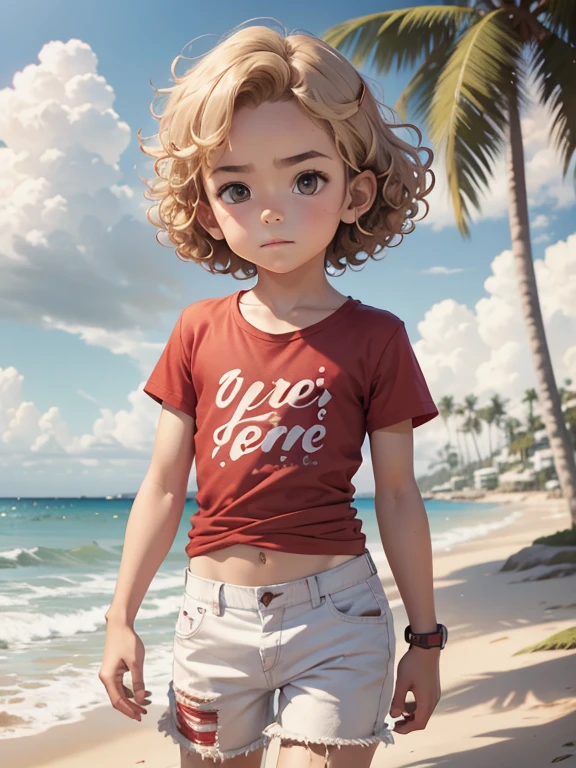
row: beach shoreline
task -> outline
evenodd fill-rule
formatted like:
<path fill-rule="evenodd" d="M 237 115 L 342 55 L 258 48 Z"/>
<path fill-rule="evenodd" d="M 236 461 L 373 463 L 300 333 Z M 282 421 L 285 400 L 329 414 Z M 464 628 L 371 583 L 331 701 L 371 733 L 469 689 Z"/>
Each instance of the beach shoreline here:
<path fill-rule="evenodd" d="M 468 767 L 521 762 L 525 768 L 547 764 L 567 750 L 561 746 L 576 734 L 576 684 L 568 683 L 576 667 L 576 651 L 552 651 L 514 656 L 514 652 L 575 624 L 576 575 L 533 582 L 521 582 L 526 573 L 499 571 L 508 557 L 540 536 L 569 527 L 571 522 L 565 502 L 547 492 L 500 493 L 487 492 L 477 501 L 500 504 L 507 512 L 521 512 L 510 524 L 454 546 L 450 551 L 434 553 L 435 604 L 438 620 L 449 627 L 449 642 L 441 657 L 442 697 L 426 729 L 405 735 L 395 734 L 395 745 L 378 747 L 373 767 L 401 768 L 425 759 L 427 766 L 460 766 L 464 752 Z M 148 705 L 148 713 L 140 724 L 127 718 L 108 705 L 92 710 L 80 722 L 56 726 L 40 734 L 0 740 L 2 763 L 10 768 L 78 768 L 99 768 L 103 764 L 126 767 L 140 764 L 148 768 L 179 768 L 179 747 L 157 731 L 156 724 L 166 705 Z M 387 564 L 377 559 L 377 565 L 393 611 L 397 645 L 396 667 L 408 647 L 402 636 L 407 617 Z M 274 767 L 278 744 L 274 739 L 266 761 L 266 768 Z"/>

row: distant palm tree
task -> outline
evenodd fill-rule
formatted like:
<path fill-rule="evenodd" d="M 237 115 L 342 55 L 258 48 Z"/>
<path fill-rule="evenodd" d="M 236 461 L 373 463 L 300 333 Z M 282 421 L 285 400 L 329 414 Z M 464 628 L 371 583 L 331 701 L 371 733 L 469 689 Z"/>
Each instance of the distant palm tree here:
<path fill-rule="evenodd" d="M 429 463 L 428 469 L 432 469 L 436 467 L 446 467 L 449 471 L 453 471 L 457 467 L 458 461 L 458 456 L 452 449 L 450 441 L 443 446 L 443 448 L 437 451 L 437 459 Z"/>
<path fill-rule="evenodd" d="M 521 426 L 521 422 L 515 417 L 509 417 L 506 421 L 504 425 L 505 432 L 507 437 L 508 447 L 509 452 L 511 444 L 513 444 L 517 437 L 517 431 Z"/>
<path fill-rule="evenodd" d="M 454 406 L 454 398 L 451 396 L 444 396 L 439 400 L 438 407 L 439 413 L 443 421 L 447 431 L 449 442 L 450 440 L 450 431 L 448 421 L 453 412 Z"/>
<path fill-rule="evenodd" d="M 486 422 L 487 426 L 489 449 L 489 457 L 491 461 L 493 452 L 492 446 L 491 431 L 491 426 L 495 421 L 496 415 L 494 407 L 492 404 L 489 405 L 477 410 L 477 415 L 482 421 Z"/>
<path fill-rule="evenodd" d="M 350 54 L 351 62 L 360 68 L 374 51 L 373 64 L 378 74 L 386 74 L 394 65 L 399 69 L 419 65 L 394 107 L 404 122 L 409 107 L 425 123 L 433 145 L 444 154 L 449 189 L 457 224 L 463 236 L 469 236 L 470 206 L 480 210 L 479 191 L 487 186 L 498 154 L 505 147 L 508 167 L 509 213 L 513 256 L 517 272 L 522 309 L 527 327 L 542 413 L 560 485 L 576 528 L 576 462 L 561 408 L 540 307 L 531 248 L 520 111 L 529 102 L 525 95 L 528 75 L 534 76 L 540 102 L 550 108 L 554 116 L 552 135 L 566 174 L 576 149 L 576 115 L 574 87 L 576 80 L 576 3 L 572 0 L 468 0 L 448 0 L 447 5 L 430 5 L 375 13 L 336 24 L 325 33 L 324 39 L 335 48 Z"/>
<path fill-rule="evenodd" d="M 506 415 L 506 403 L 510 400 L 507 398 L 503 399 L 498 395 L 494 395 L 491 399 L 491 404 L 495 415 L 494 422 L 497 428 L 501 430 L 502 428 L 503 420 Z"/>
<path fill-rule="evenodd" d="M 523 433 L 517 437 L 510 445 L 510 454 L 520 453 L 522 464 L 522 468 L 526 469 L 527 450 L 534 445 L 535 441 L 533 433 Z"/>
<path fill-rule="evenodd" d="M 538 396 L 534 388 L 530 388 L 525 390 L 525 394 L 522 402 L 528 404 L 529 412 L 529 421 L 532 421 L 533 417 L 533 407 L 534 403 L 538 401 Z"/>
<path fill-rule="evenodd" d="M 478 445 L 476 438 L 476 434 L 481 434 L 482 430 L 482 424 L 476 412 L 476 405 L 478 400 L 477 396 L 470 394 L 465 397 L 464 400 L 466 412 L 466 418 L 464 423 L 465 431 L 471 435 L 479 461 L 482 464 L 482 460 Z"/>
<path fill-rule="evenodd" d="M 455 404 L 454 397 L 448 395 L 441 398 L 438 404 L 438 409 L 446 427 L 450 444 L 451 444 L 451 437 L 449 425 L 449 421 L 455 414 Z M 459 459 L 457 466 L 459 462 L 463 467 L 464 463 L 460 448 L 459 433 L 457 428 L 454 434 L 456 434 L 457 454 L 456 454 Z"/>
<path fill-rule="evenodd" d="M 543 427 L 540 417 L 534 414 L 533 406 L 535 402 L 538 402 L 538 396 L 536 390 L 531 388 L 525 390 L 525 395 L 522 401 L 528 404 L 528 410 L 527 423 L 528 431 L 532 433 Z"/>
<path fill-rule="evenodd" d="M 467 431 L 464 427 L 464 422 L 466 414 L 466 410 L 465 406 L 461 404 L 457 404 L 454 409 L 454 414 L 460 417 L 462 422 L 457 426 L 456 431 L 457 434 L 461 433 L 464 435 L 463 442 L 466 459 L 466 465 L 470 464 L 470 457 L 468 447 L 468 443 L 466 439 L 466 435 Z"/>

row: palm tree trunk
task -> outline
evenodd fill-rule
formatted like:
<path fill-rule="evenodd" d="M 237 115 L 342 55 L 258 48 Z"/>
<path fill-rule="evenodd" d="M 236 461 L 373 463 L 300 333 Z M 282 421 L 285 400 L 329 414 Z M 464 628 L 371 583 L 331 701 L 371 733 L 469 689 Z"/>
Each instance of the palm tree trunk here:
<path fill-rule="evenodd" d="M 479 449 L 475 434 L 473 430 L 471 430 L 471 435 L 472 439 L 478 458 L 479 463 L 481 466 L 482 462 L 482 458 Z"/>
<path fill-rule="evenodd" d="M 513 255 L 518 278 L 522 309 L 527 327 L 529 341 L 536 377 L 536 385 L 542 412 L 542 418 L 549 440 L 555 467 L 563 495 L 567 502 L 572 520 L 572 527 L 576 528 L 576 466 L 574 454 L 568 435 L 554 374 L 542 317 L 531 250 L 523 146 L 519 110 L 516 92 L 514 88 L 509 104 L 509 141 L 506 146 L 509 193 L 509 216 Z"/>
<path fill-rule="evenodd" d="M 458 426 L 456 423 L 456 427 L 455 431 L 457 447 L 458 452 L 460 460 L 460 468 L 464 468 L 464 459 L 461 447 L 458 428 Z"/>
<path fill-rule="evenodd" d="M 462 432 L 463 438 L 462 438 L 465 451 L 466 462 L 466 466 L 470 464 L 470 458 L 469 447 L 467 438 L 467 434 L 466 432 Z"/>

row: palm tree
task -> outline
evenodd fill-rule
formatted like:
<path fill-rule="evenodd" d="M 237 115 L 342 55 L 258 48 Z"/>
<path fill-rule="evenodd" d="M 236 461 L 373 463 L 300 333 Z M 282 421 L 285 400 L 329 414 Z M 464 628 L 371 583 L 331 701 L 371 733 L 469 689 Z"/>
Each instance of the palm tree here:
<path fill-rule="evenodd" d="M 462 420 L 459 426 L 457 426 L 456 431 L 457 434 L 461 433 L 464 435 L 463 442 L 465 451 L 466 459 L 466 465 L 470 464 L 470 457 L 468 449 L 468 443 L 465 436 L 467 431 L 463 424 L 463 421 L 466 414 L 466 410 L 464 406 L 460 404 L 457 404 L 454 409 L 454 415 L 461 417 Z"/>
<path fill-rule="evenodd" d="M 449 443 L 451 438 L 450 433 L 448 422 L 449 417 L 452 415 L 454 407 L 454 398 L 451 396 L 443 396 L 439 402 L 438 407 L 439 413 L 443 421 L 447 431 Z"/>
<path fill-rule="evenodd" d="M 453 450 L 450 441 L 443 446 L 443 448 L 437 451 L 437 459 L 429 463 L 428 469 L 432 469 L 435 467 L 445 467 L 451 472 L 457 467 L 458 461 L 458 456 Z"/>
<path fill-rule="evenodd" d="M 477 415 L 482 421 L 486 422 L 488 430 L 489 456 L 490 461 L 492 464 L 492 459 L 493 451 L 492 447 L 491 430 L 491 426 L 495 421 L 496 415 L 494 406 L 491 404 L 477 410 Z"/>
<path fill-rule="evenodd" d="M 446 3 L 376 13 L 339 23 L 328 30 L 323 39 L 344 53 L 351 52 L 350 61 L 360 68 L 374 51 L 374 65 L 378 74 L 385 74 L 395 65 L 397 69 L 419 65 L 394 108 L 405 122 L 408 108 L 426 124 L 433 146 L 444 155 L 450 194 L 459 231 L 465 237 L 469 236 L 470 206 L 480 210 L 479 191 L 486 187 L 499 151 L 506 148 L 509 195 L 509 215 L 513 253 L 536 378 L 537 391 L 560 485 L 576 528 L 576 462 L 563 416 L 541 313 L 531 249 L 520 112 L 527 104 L 526 84 L 529 74 L 536 80 L 540 102 L 549 107 L 554 115 L 552 138 L 562 160 L 565 176 L 576 149 L 576 114 L 574 92 L 576 77 L 576 4 L 570 0 L 468 0 L 450 0 Z"/>
<path fill-rule="evenodd" d="M 522 401 L 528 404 L 527 428 L 532 433 L 543 427 L 539 416 L 535 416 L 533 409 L 534 403 L 538 401 L 538 396 L 534 388 L 525 389 L 525 395 Z"/>
<path fill-rule="evenodd" d="M 465 427 L 465 431 L 471 435 L 478 458 L 479 463 L 482 464 L 482 460 L 476 438 L 476 434 L 481 434 L 482 430 L 482 425 L 480 420 L 476 411 L 476 405 L 478 400 L 477 396 L 470 394 L 464 398 L 466 412 Z"/>
<path fill-rule="evenodd" d="M 502 429 L 503 419 L 506 415 L 506 403 L 510 400 L 507 398 L 503 399 L 498 395 L 494 395 L 491 399 L 491 405 L 495 414 L 494 418 L 494 422 L 497 428 L 501 430 Z"/>
<path fill-rule="evenodd" d="M 525 394 L 522 402 L 528 403 L 529 415 L 529 422 L 532 422 L 533 418 L 533 407 L 534 403 L 538 401 L 538 396 L 534 388 L 530 388 L 525 390 Z"/>
<path fill-rule="evenodd" d="M 507 437 L 508 447 L 510 453 L 510 447 L 514 442 L 517 438 L 517 431 L 520 426 L 521 428 L 521 422 L 515 417 L 509 417 L 506 421 L 504 425 L 505 432 Z"/>
<path fill-rule="evenodd" d="M 451 445 L 451 437 L 449 425 L 449 419 L 455 415 L 455 404 L 453 396 L 443 396 L 438 403 L 438 408 L 440 415 L 444 422 L 448 435 L 449 442 Z M 458 429 L 456 429 L 457 457 L 459 460 L 456 465 L 460 464 L 464 466 L 464 461 L 461 453 L 459 441 L 459 434 Z"/>
<path fill-rule="evenodd" d="M 513 454 L 520 453 L 522 464 L 522 470 L 526 469 L 527 451 L 530 448 L 534 445 L 535 441 L 533 433 L 523 433 L 519 436 L 510 444 L 510 453 Z"/>

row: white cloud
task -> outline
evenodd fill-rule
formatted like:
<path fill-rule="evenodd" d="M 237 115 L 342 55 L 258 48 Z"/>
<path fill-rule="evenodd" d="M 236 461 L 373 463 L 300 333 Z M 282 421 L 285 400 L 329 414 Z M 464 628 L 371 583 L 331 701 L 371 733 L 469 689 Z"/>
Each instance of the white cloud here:
<path fill-rule="evenodd" d="M 550 217 L 544 214 L 540 214 L 535 217 L 535 219 L 529 223 L 532 229 L 545 228 L 549 226 L 550 222 Z"/>
<path fill-rule="evenodd" d="M 429 268 L 422 270 L 422 274 L 439 274 L 446 275 L 459 273 L 464 271 L 464 268 L 451 268 L 444 266 L 433 266 Z"/>
<path fill-rule="evenodd" d="M 123 182 L 118 162 L 132 138 L 132 131 L 113 108 L 115 91 L 97 71 L 98 59 L 88 44 L 78 39 L 49 42 L 40 49 L 37 64 L 30 64 L 14 75 L 12 86 L 0 90 L 0 166 L 0 316 L 65 331 L 85 338 L 90 343 L 123 352 L 132 348 L 140 330 L 162 327 L 161 313 L 174 311 L 183 304 L 182 264 L 171 249 L 163 249 L 154 239 L 154 230 L 143 213 L 152 204 L 143 197 L 144 185 L 136 191 Z"/>
<path fill-rule="evenodd" d="M 91 432 L 76 435 L 72 433 L 59 408 L 53 405 L 42 413 L 33 402 L 22 400 L 23 376 L 12 366 L 0 369 L 0 465 L 2 480 L 0 495 L 18 495 L 30 487 L 31 467 L 36 475 L 49 468 L 51 477 L 44 479 L 34 478 L 34 486 L 40 481 L 44 492 L 65 493 L 70 486 L 70 469 L 82 476 L 80 493 L 87 495 L 108 493 L 111 485 L 116 492 L 137 490 L 142 478 L 144 464 L 148 461 L 161 408 L 141 390 L 145 382 L 127 396 L 129 407 L 115 412 L 105 408 L 99 408 L 100 414 L 93 424 Z M 195 471 L 191 476 L 191 485 L 195 483 Z"/>
<path fill-rule="evenodd" d="M 526 326 L 522 310 L 514 261 L 511 250 L 505 250 L 493 259 L 492 274 L 486 279 L 484 286 L 488 295 L 480 299 L 472 309 L 452 299 L 446 299 L 433 305 L 418 326 L 421 337 L 413 346 L 435 399 L 452 394 L 459 403 L 468 394 L 472 393 L 479 397 L 479 406 L 488 403 L 491 396 L 497 394 L 510 399 L 507 407 L 510 414 L 525 422 L 526 406 L 520 402 L 526 389 L 535 387 L 536 382 Z M 576 381 L 576 233 L 547 247 L 543 259 L 535 259 L 534 264 L 543 318 L 557 383 L 561 384 L 567 376 Z M 446 441 L 446 432 L 441 420 L 437 419 L 418 428 L 417 443 L 420 449 L 417 473 L 426 471 L 427 464 Z M 481 440 L 483 453 L 487 448 L 487 437 L 485 433 Z"/>

